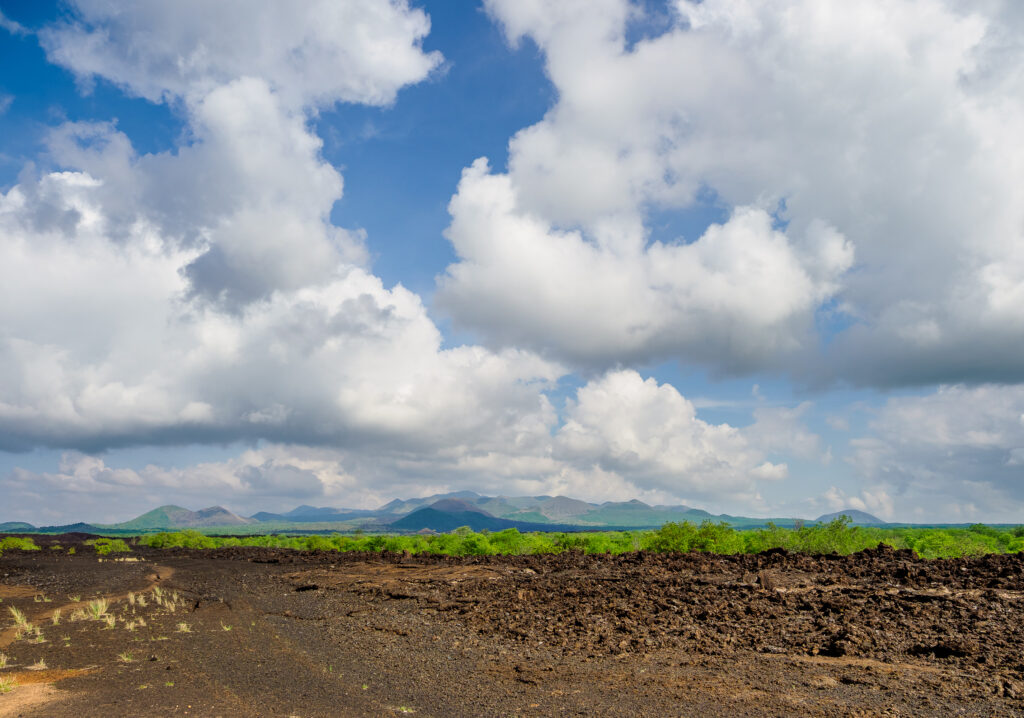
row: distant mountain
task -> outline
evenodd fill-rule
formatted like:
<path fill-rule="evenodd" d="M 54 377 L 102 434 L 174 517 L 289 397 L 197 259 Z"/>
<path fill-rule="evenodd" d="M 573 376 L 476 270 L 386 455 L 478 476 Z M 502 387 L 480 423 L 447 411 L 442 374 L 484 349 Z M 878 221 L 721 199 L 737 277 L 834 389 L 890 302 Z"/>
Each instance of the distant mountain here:
<path fill-rule="evenodd" d="M 132 530 L 178 528 L 194 528 L 214 526 L 244 525 L 255 522 L 251 519 L 244 518 L 220 506 L 211 507 L 197 511 L 192 511 L 175 505 L 166 505 L 153 510 L 126 522 L 111 525 L 107 528 L 122 530 Z"/>
<path fill-rule="evenodd" d="M 586 513 L 576 516 L 574 523 L 585 523 L 594 525 L 643 526 L 657 527 L 669 522 L 689 521 L 698 523 L 706 519 L 714 519 L 718 518 L 705 511 L 681 505 L 652 507 L 638 500 L 632 500 L 627 502 L 606 502 Z"/>
<path fill-rule="evenodd" d="M 259 512 L 249 518 L 259 522 L 298 522 L 302 523 L 344 521 L 366 517 L 376 516 L 378 512 L 366 510 L 324 507 L 314 507 L 306 505 L 302 505 L 290 511 L 279 514 L 264 512 Z"/>
<path fill-rule="evenodd" d="M 472 491 L 458 491 L 411 499 L 395 499 L 374 510 L 325 507 L 301 505 L 284 512 L 260 512 L 246 518 L 217 505 L 196 512 L 176 505 L 162 506 L 123 523 L 105 525 L 77 524 L 61 527 L 36 528 L 25 522 L 0 523 L 0 532 L 42 532 L 75 531 L 85 533 L 149 531 L 215 527 L 231 534 L 233 526 L 243 533 L 274 531 L 309 531 L 314 523 L 316 530 L 417 531 L 425 529 L 448 531 L 461 526 L 469 526 L 476 530 L 496 531 L 513 527 L 523 531 L 564 531 L 657 528 L 668 522 L 725 522 L 736 528 L 760 528 L 771 522 L 780 527 L 794 526 L 793 518 L 754 518 L 714 514 L 685 505 L 649 505 L 641 501 L 592 503 L 564 496 L 484 496 Z M 865 512 L 850 509 L 818 517 L 817 521 L 827 522 L 842 514 L 850 516 L 853 523 L 861 525 L 884 524 L 880 519 Z"/>
<path fill-rule="evenodd" d="M 472 503 L 463 499 L 455 498 L 446 498 L 437 501 L 426 508 L 436 511 L 451 513 L 477 513 L 494 519 L 493 515 Z"/>
<path fill-rule="evenodd" d="M 36 527 L 31 524 L 23 522 L 5 522 L 0 524 L 0 533 L 14 533 L 35 531 Z"/>
<path fill-rule="evenodd" d="M 44 533 L 51 533 L 55 534 L 72 533 L 95 534 L 101 533 L 103 529 L 95 525 L 81 522 L 71 524 L 47 526 L 42 526 L 35 530 Z"/>
<path fill-rule="evenodd" d="M 389 516 L 402 516 L 430 506 L 440 500 L 457 500 L 462 502 L 462 510 L 480 509 L 497 518 L 544 525 L 554 523 L 594 527 L 612 526 L 657 527 L 669 521 L 700 521 L 714 517 L 707 512 L 685 506 L 650 506 L 640 501 L 591 503 L 563 496 L 505 497 L 482 496 L 469 490 L 415 499 L 391 501 L 378 509 L 375 517 L 386 522 Z"/>
<path fill-rule="evenodd" d="M 848 516 L 851 520 L 851 524 L 862 525 L 885 524 L 886 522 L 868 513 L 862 511 L 851 509 L 845 509 L 840 511 L 820 516 L 814 521 L 824 523 L 828 523 L 844 515 Z"/>
<path fill-rule="evenodd" d="M 470 501 L 489 497 L 482 497 L 473 491 L 458 491 L 444 494 L 437 494 L 427 497 L 404 500 L 396 499 L 380 507 L 375 513 L 379 514 L 406 514 L 421 508 L 424 508 L 442 499 L 460 499 Z"/>
<path fill-rule="evenodd" d="M 463 526 L 468 526 L 475 531 L 487 530 L 492 531 L 498 531 L 516 526 L 517 522 L 498 518 L 479 511 L 450 512 L 429 508 L 422 508 L 404 516 L 388 525 L 388 529 L 400 531 L 419 531 L 425 529 L 430 529 L 437 532 L 447 532 Z"/>
<path fill-rule="evenodd" d="M 515 528 L 521 531 L 572 530 L 578 527 L 555 524 L 524 522 L 496 517 L 464 500 L 456 499 L 442 499 L 424 508 L 418 509 L 394 521 L 386 527 L 391 530 L 415 532 L 427 529 L 437 532 L 448 532 L 460 527 L 467 526 L 476 531 L 499 531 L 510 528 Z"/>

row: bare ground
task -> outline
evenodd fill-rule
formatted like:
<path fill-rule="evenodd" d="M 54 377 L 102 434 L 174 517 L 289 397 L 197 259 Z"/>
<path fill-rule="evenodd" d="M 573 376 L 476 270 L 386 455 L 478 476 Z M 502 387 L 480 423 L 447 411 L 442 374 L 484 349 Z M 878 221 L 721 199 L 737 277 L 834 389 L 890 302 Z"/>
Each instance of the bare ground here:
<path fill-rule="evenodd" d="M 0 716 L 429 716 L 654 715 L 969 716 L 1024 716 L 1024 558 L 1016 556 L 925 562 L 903 552 L 875 550 L 848 557 L 810 557 L 776 552 L 757 556 L 665 555 L 502 557 L 459 558 L 249 549 L 207 551 L 136 551 L 131 562 L 102 560 L 81 545 L 74 557 L 58 551 L 10 552 L 0 559 L 0 649 L 10 660 L 0 672 L 20 685 L 0 698 Z M 71 616 L 96 596 L 106 596 L 114 622 Z M 16 638 L 9 606 L 19 608 L 42 633 L 41 642 L 31 630 Z M 62 546 L 74 545 L 75 537 L 60 537 Z"/>

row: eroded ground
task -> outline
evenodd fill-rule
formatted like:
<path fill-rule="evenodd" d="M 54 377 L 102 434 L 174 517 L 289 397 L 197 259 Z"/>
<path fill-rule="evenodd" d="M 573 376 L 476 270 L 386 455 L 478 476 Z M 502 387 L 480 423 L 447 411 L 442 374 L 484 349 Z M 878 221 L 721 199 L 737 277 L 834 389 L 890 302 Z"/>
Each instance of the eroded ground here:
<path fill-rule="evenodd" d="M 0 716 L 211 716 L 854 715 L 1024 715 L 1024 560 L 1019 556 L 929 562 L 884 549 L 843 558 L 769 554 L 741 557 L 645 555 L 447 558 L 238 549 L 210 551 L 136 551 L 137 561 L 101 561 L 82 545 L 73 557 L 63 551 L 11 552 L 0 558 L 0 649 L 9 659 L 0 676 L 17 680 L 18 687 L 0 697 Z M 23 612 L 33 627 L 16 634 L 10 606 Z M 100 618 L 89 604 L 99 596 L 108 600 Z M 76 539 L 63 536 L 65 550 Z"/>

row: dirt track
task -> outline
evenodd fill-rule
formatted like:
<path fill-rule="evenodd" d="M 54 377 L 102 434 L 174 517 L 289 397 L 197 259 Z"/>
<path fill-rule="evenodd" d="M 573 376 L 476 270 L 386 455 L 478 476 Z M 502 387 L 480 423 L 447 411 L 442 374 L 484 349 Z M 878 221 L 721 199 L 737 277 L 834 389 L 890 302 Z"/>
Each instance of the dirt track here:
<path fill-rule="evenodd" d="M 845 558 L 768 554 L 741 557 L 648 555 L 446 558 L 243 549 L 135 552 L 144 562 L 100 562 L 83 547 L 74 557 L 54 552 L 10 553 L 0 558 L 1 628 L 12 625 L 6 608 L 14 604 L 43 629 L 45 644 L 0 635 L 0 647 L 12 663 L 0 675 L 16 675 L 22 686 L 0 697 L 0 716 L 239 715 L 243 716 L 781 715 L 1024 715 L 1024 558 L 995 556 L 971 561 L 919 561 L 904 553 L 881 549 Z M 69 611 L 98 593 L 117 599 L 108 611 L 118 619 L 113 629 L 96 620 L 68 621 Z M 173 613 L 156 603 L 153 589 L 180 598 Z M 129 589 L 150 597 L 145 606 L 128 604 Z M 45 616 L 63 605 L 60 625 Z M 140 618 L 146 623 L 129 631 L 126 622 Z M 27 670 L 42 657 L 46 670 Z"/>

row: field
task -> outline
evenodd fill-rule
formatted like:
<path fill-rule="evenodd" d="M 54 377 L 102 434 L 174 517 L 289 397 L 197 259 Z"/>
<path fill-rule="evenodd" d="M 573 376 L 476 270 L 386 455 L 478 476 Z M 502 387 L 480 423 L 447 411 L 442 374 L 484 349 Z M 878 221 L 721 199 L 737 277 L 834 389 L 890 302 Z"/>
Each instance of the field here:
<path fill-rule="evenodd" d="M 134 716 L 147 715 L 252 716 L 819 715 L 823 716 L 1024 715 L 1024 554 L 977 550 L 971 537 L 955 539 L 968 557 L 932 560 L 886 546 L 847 555 L 800 553 L 769 547 L 759 553 L 585 552 L 557 546 L 558 552 L 514 551 L 494 556 L 494 535 L 475 535 L 477 554 L 450 556 L 409 551 L 301 550 L 269 546 L 198 548 L 86 544 L 84 536 L 35 537 L 41 550 L 4 549 L 0 567 L 0 716 Z M 701 527 L 670 527 L 630 541 L 689 541 Z M 989 540 L 1012 549 L 1013 534 Z"/>

